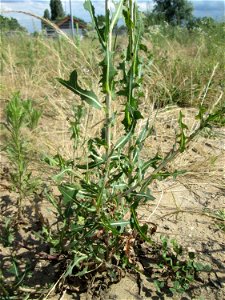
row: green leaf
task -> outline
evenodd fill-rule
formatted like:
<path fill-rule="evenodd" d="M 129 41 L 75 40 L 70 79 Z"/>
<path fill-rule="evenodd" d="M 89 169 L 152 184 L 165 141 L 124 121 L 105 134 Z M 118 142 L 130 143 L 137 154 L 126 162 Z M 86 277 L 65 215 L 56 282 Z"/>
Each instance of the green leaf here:
<path fill-rule="evenodd" d="M 110 221 L 108 220 L 107 216 L 103 213 L 102 212 L 101 219 L 101 220 L 104 226 L 104 228 L 113 233 L 113 235 L 117 236 L 121 233 L 114 227 L 116 226 L 112 226 Z"/>
<path fill-rule="evenodd" d="M 122 220 L 120 221 L 116 221 L 110 222 L 110 225 L 114 227 L 121 226 L 125 226 L 131 224 L 129 223 L 131 222 Z"/>
<path fill-rule="evenodd" d="M 131 130 L 127 133 L 129 134 L 127 134 L 121 138 L 119 140 L 116 144 L 113 150 L 115 151 L 116 150 L 125 146 L 126 144 L 130 139 L 133 133 L 133 128 L 131 128 Z"/>
<path fill-rule="evenodd" d="M 112 227 L 116 227 L 118 230 L 118 226 L 120 229 L 120 233 L 124 232 L 124 231 L 128 224 L 129 225 L 130 225 L 130 221 L 126 221 L 123 220 L 119 221 L 111 221 L 110 224 Z"/>
<path fill-rule="evenodd" d="M 71 231 L 73 234 L 77 232 L 81 232 L 83 230 L 84 226 L 85 225 L 79 225 L 78 223 L 76 224 L 71 224 Z"/>
<path fill-rule="evenodd" d="M 188 129 L 187 125 L 183 123 L 183 118 L 184 116 L 181 111 L 180 111 L 178 123 L 179 123 L 179 126 L 181 131 L 179 135 L 177 136 L 181 139 L 178 141 L 180 145 L 180 152 L 184 152 L 186 145 L 186 141 L 187 139 L 185 133 L 185 129 Z"/>
<path fill-rule="evenodd" d="M 82 100 L 83 100 L 91 106 L 97 109 L 101 109 L 102 107 L 97 98 L 97 97 L 93 91 L 90 91 L 82 89 L 78 84 L 77 79 L 78 79 L 77 74 L 77 73 L 75 70 L 71 73 L 70 78 L 68 81 L 66 81 L 60 78 L 57 78 L 58 81 L 63 85 L 76 94 L 80 96 Z"/>
<path fill-rule="evenodd" d="M 157 153 L 154 158 L 152 158 L 145 162 L 143 164 L 141 167 L 142 172 L 144 172 L 144 174 L 149 167 L 153 167 L 155 170 L 157 167 L 158 162 L 162 160 L 162 157 L 159 156 L 158 153 Z"/>
<path fill-rule="evenodd" d="M 134 24 L 131 19 L 130 11 L 128 10 L 123 10 L 123 14 L 127 28 L 130 30 L 134 28 Z"/>
<path fill-rule="evenodd" d="M 173 249 L 177 255 L 181 255 L 183 251 L 183 250 L 182 246 L 179 245 L 175 239 L 171 239 L 171 244 L 173 245 Z"/>
<path fill-rule="evenodd" d="M 196 119 L 202 121 L 203 121 L 203 119 L 204 115 L 207 110 L 206 107 L 201 104 L 199 107 L 199 109 L 198 113 L 195 118 Z"/>
<path fill-rule="evenodd" d="M 79 267 L 80 263 L 88 258 L 88 256 L 81 253 L 79 254 L 81 255 L 76 255 L 74 258 L 74 259 L 69 265 L 67 268 L 67 269 L 63 276 L 65 278 L 70 275 L 72 275 L 73 269 L 75 266 Z"/>
<path fill-rule="evenodd" d="M 77 187 L 70 185 L 67 184 L 63 184 L 58 187 L 59 190 L 63 196 L 63 201 L 65 205 L 66 205 L 72 201 L 75 200 L 76 196 L 78 192 L 78 191 Z"/>
<path fill-rule="evenodd" d="M 144 198 L 144 199 L 149 200 L 155 200 L 155 197 L 150 194 L 142 193 L 132 192 L 131 195 L 140 200 Z"/>
<path fill-rule="evenodd" d="M 82 271 L 79 272 L 75 274 L 76 277 L 80 277 L 88 273 L 89 273 L 88 268 L 87 266 L 83 268 Z"/>
<path fill-rule="evenodd" d="M 87 164 L 80 165 L 76 165 L 77 168 L 85 170 L 88 169 L 92 169 L 101 165 L 104 164 L 105 161 L 103 160 L 99 161 L 97 161 L 91 162 Z"/>
<path fill-rule="evenodd" d="M 199 272 L 203 271 L 210 272 L 211 270 L 211 266 L 202 264 L 203 263 L 195 262 L 194 261 L 193 265 L 196 271 Z"/>
<path fill-rule="evenodd" d="M 136 163 L 137 161 L 142 162 L 139 159 L 140 159 L 139 153 L 143 148 L 145 140 L 150 136 L 152 129 L 153 128 L 149 128 L 149 121 L 148 119 L 145 125 L 139 135 L 135 143 L 136 145 L 134 146 L 133 153 L 133 163 Z M 140 172 L 140 167 L 139 170 Z"/>
<path fill-rule="evenodd" d="M 134 128 L 136 124 L 139 119 L 143 119 L 143 117 L 141 113 L 137 108 L 138 105 L 137 100 L 136 98 L 132 97 L 131 96 L 131 101 L 126 103 L 124 118 L 122 122 L 122 123 L 124 126 L 126 131 L 130 130 L 133 126 Z M 126 95 L 128 98 L 128 95 L 126 91 Z M 132 93 L 131 90 L 130 93 Z"/>
<path fill-rule="evenodd" d="M 55 157 L 51 157 L 46 155 L 46 156 L 43 157 L 42 160 L 43 161 L 46 163 L 51 166 L 58 166 L 59 164 L 59 163 L 58 159 L 55 159 Z"/>
<path fill-rule="evenodd" d="M 154 284 L 158 292 L 160 293 L 162 288 L 164 287 L 165 283 L 163 281 L 155 280 L 154 279 Z"/>
<path fill-rule="evenodd" d="M 147 230 L 147 224 L 145 224 L 142 226 L 140 226 L 140 225 L 137 218 L 136 208 L 132 205 L 130 209 L 131 211 L 131 217 L 130 221 L 131 227 L 136 229 L 140 235 L 145 241 L 150 243 L 151 244 L 152 244 L 152 240 L 149 238 L 148 238 L 146 234 Z"/>
<path fill-rule="evenodd" d="M 172 173 L 170 174 L 172 175 L 174 180 L 178 177 L 177 176 L 184 174 L 188 171 L 185 170 L 176 170 Z"/>
<path fill-rule="evenodd" d="M 146 45 L 142 44 L 139 45 L 140 49 L 141 50 L 145 52 L 149 51 L 148 50 Z"/>
<path fill-rule="evenodd" d="M 225 104 L 224 107 L 223 107 L 219 109 L 213 114 L 209 114 L 205 121 L 205 122 L 208 126 L 208 123 L 212 122 L 216 122 L 222 125 L 224 125 L 225 123 Z"/>
<path fill-rule="evenodd" d="M 12 258 L 12 264 L 10 268 L 9 269 L 9 273 L 13 274 L 16 278 L 19 278 L 19 274 L 18 263 L 15 258 Z"/>
<path fill-rule="evenodd" d="M 57 209 L 59 213 L 61 213 L 61 209 L 54 197 L 54 196 L 50 194 L 46 191 L 45 190 L 45 195 L 50 203 Z"/>
<path fill-rule="evenodd" d="M 148 119 L 140 133 L 136 141 L 136 145 L 142 144 L 140 145 L 142 145 L 146 138 L 150 135 L 151 129 L 149 129 L 149 119 Z"/>
<path fill-rule="evenodd" d="M 72 168 L 66 168 L 66 169 L 59 171 L 61 172 L 57 174 L 52 177 L 53 180 L 59 183 L 62 181 L 65 175 L 71 174 L 75 175 L 75 173 Z"/>

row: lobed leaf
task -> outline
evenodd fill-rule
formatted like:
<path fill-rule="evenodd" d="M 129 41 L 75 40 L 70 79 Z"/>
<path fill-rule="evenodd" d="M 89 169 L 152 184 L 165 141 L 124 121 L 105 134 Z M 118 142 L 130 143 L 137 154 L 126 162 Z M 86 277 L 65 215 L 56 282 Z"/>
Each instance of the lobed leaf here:
<path fill-rule="evenodd" d="M 63 85 L 76 94 L 80 96 L 82 100 L 83 100 L 91 106 L 97 109 L 101 109 L 102 107 L 97 98 L 97 97 L 93 91 L 90 91 L 82 89 L 78 84 L 77 80 L 78 78 L 77 73 L 75 70 L 71 73 L 70 78 L 68 81 L 58 78 L 56 79 Z"/>

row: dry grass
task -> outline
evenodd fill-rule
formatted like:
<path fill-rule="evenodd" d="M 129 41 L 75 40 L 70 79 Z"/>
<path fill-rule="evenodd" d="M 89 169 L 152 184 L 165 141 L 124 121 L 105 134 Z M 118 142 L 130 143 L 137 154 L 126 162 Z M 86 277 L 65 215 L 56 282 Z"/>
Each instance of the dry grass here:
<path fill-rule="evenodd" d="M 100 77 L 99 63 L 102 57 L 96 41 L 86 38 L 82 40 L 79 47 L 68 38 L 63 36 L 58 39 L 50 39 L 43 36 L 32 37 L 24 35 L 14 36 L 3 36 L 1 42 L 1 54 L 2 58 L 1 71 L 1 110 L 14 91 L 20 91 L 22 98 L 32 98 L 35 103 L 43 112 L 43 117 L 37 135 L 33 137 L 33 147 L 42 153 L 53 153 L 60 152 L 67 158 L 71 157 L 72 149 L 72 144 L 69 138 L 69 126 L 68 121 L 71 117 L 71 105 L 80 103 L 80 99 L 62 87 L 57 81 L 56 77 L 68 78 L 71 71 L 77 69 L 79 76 L 79 80 L 83 88 L 92 89 L 103 102 L 103 97 L 98 84 Z M 160 108 L 167 104 L 185 106 L 195 106 L 204 99 L 205 103 L 210 106 L 220 97 L 221 93 L 221 81 L 223 77 L 223 56 L 207 55 L 207 40 L 204 36 L 188 42 L 181 42 L 175 39 L 161 38 L 154 41 L 154 37 L 146 34 L 143 41 L 147 45 L 149 52 L 147 56 L 143 54 L 145 76 L 144 85 L 145 95 L 140 101 L 145 118 L 152 114 L 151 119 L 153 124 L 155 120 L 154 108 Z M 88 109 L 82 125 L 83 136 L 88 137 L 99 134 L 103 121 L 103 113 Z M 168 137 L 168 130 L 161 143 L 160 148 L 164 153 L 173 144 L 175 120 L 174 118 L 170 123 L 172 130 Z M 165 119 L 171 119 L 167 110 L 160 109 L 159 120 L 165 123 Z M 126 41 L 123 37 L 119 37 L 116 50 L 126 49 Z M 120 114 L 122 99 L 117 99 L 114 104 L 113 110 Z M 118 139 L 118 134 L 122 134 L 122 128 L 116 125 L 113 130 L 113 137 Z M 224 94 L 219 101 L 224 102 Z M 172 141 L 165 143 L 165 139 Z M 216 64 L 218 66 L 213 73 Z"/>

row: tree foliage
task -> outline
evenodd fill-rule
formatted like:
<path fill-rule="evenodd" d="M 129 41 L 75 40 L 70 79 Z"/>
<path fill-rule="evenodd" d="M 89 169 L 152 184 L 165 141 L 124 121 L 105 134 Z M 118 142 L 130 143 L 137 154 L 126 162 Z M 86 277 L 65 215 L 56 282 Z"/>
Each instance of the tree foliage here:
<path fill-rule="evenodd" d="M 155 4 L 153 11 L 153 13 L 159 17 L 160 19 L 164 20 L 169 23 L 175 25 L 180 25 L 188 21 L 193 17 L 192 12 L 193 14 L 193 7 L 191 3 L 186 0 L 154 0 Z"/>
<path fill-rule="evenodd" d="M 56 20 L 64 17 L 65 15 L 61 1 L 62 0 L 50 0 L 51 17 L 51 20 L 55 21 Z"/>
<path fill-rule="evenodd" d="M 1 31 L 25 31 L 23 32 L 28 31 L 23 27 L 21 26 L 17 20 L 18 19 L 5 17 L 1 15 L 0 16 L 0 27 Z"/>
<path fill-rule="evenodd" d="M 48 19 L 46 20 L 50 20 L 51 19 L 49 10 L 47 9 L 44 10 L 43 18 Z M 44 21 L 41 21 L 42 29 L 46 28 L 46 25 Z"/>
<path fill-rule="evenodd" d="M 50 20 L 51 19 L 49 10 L 47 8 L 46 10 L 45 8 L 43 17 L 46 19 Z"/>

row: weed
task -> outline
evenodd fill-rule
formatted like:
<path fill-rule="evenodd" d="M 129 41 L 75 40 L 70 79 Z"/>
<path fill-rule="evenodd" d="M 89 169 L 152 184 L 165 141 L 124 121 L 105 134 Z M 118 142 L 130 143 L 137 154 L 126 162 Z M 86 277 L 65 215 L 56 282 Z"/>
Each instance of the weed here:
<path fill-rule="evenodd" d="M 4 245 L 2 246 L 7 247 L 11 246 L 15 238 L 14 233 L 13 227 L 12 224 L 12 220 L 10 218 L 6 218 L 5 216 L 4 223 L 0 229 L 0 242 Z"/>
<path fill-rule="evenodd" d="M 158 268 L 162 269 L 162 277 L 166 279 L 162 280 L 155 280 L 155 285 L 159 293 L 165 288 L 170 290 L 173 294 L 180 293 L 184 292 L 190 288 L 190 284 L 194 282 L 197 278 L 197 274 L 202 271 L 210 272 L 210 265 L 204 265 L 196 261 L 195 252 L 189 252 L 187 260 L 184 257 L 184 252 L 183 247 L 178 244 L 176 240 L 172 239 L 169 241 L 167 237 L 161 236 L 162 246 L 160 250 L 159 260 L 158 264 Z M 173 245 L 171 248 L 169 244 Z"/>
<path fill-rule="evenodd" d="M 216 211 L 213 211 L 213 212 L 207 209 L 203 212 L 210 216 L 216 220 L 215 222 L 215 226 L 219 229 L 224 232 L 225 230 L 225 210 L 221 209 Z"/>
<path fill-rule="evenodd" d="M 11 265 L 7 266 L 7 271 L 2 268 L 0 270 L 0 293 L 1 299 L 8 300 L 13 299 L 17 299 L 12 295 L 14 295 L 16 290 L 22 286 L 26 278 L 30 276 L 30 268 L 29 264 L 27 264 L 22 268 L 21 269 L 20 263 L 14 256 L 10 256 L 10 264 Z M 8 277 L 9 275 L 11 278 L 10 280 L 6 280 L 6 272 Z M 28 299 L 27 297 L 23 298 L 24 299 Z"/>
<path fill-rule="evenodd" d="M 216 224 L 217 228 L 218 228 L 222 231 L 225 232 L 225 226 L 224 222 L 217 222 Z"/>
<path fill-rule="evenodd" d="M 19 93 L 15 93 L 9 102 L 6 107 L 6 122 L 2 124 L 4 124 L 8 132 L 7 144 L 5 148 L 4 148 L 11 164 L 10 175 L 12 185 L 15 190 L 19 195 L 17 201 L 18 214 L 17 212 L 18 221 L 22 216 L 22 202 L 25 197 L 36 188 L 37 184 L 37 180 L 32 177 L 32 173 L 28 169 L 29 165 L 30 157 L 29 159 L 28 140 L 25 139 L 24 130 L 25 128 L 31 131 L 35 129 L 38 123 L 41 114 L 38 110 L 34 109 L 31 100 L 23 101 L 20 97 Z"/>

